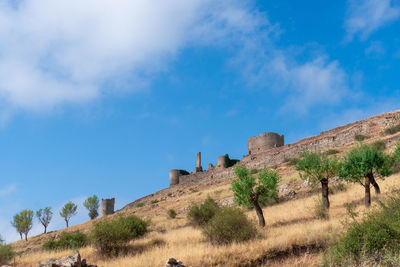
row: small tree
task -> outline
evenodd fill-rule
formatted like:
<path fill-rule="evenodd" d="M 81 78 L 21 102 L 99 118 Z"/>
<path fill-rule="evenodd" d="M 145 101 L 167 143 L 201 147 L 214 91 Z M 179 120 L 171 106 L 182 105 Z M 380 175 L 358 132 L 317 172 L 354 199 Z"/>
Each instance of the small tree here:
<path fill-rule="evenodd" d="M 44 229 L 44 233 L 48 232 L 47 231 L 47 228 L 52 218 L 53 212 L 52 212 L 50 207 L 47 207 L 43 209 L 39 209 L 36 213 L 36 216 L 41 224 L 43 225 Z"/>
<path fill-rule="evenodd" d="M 69 202 L 65 204 L 60 213 L 60 216 L 63 217 L 66 223 L 66 226 L 68 229 L 69 225 L 69 221 L 71 217 L 77 214 L 77 205 L 70 201 Z"/>
<path fill-rule="evenodd" d="M 322 202 L 325 207 L 328 208 L 330 207 L 329 196 L 329 188 L 328 186 L 329 180 L 337 175 L 338 167 L 338 160 L 335 158 L 331 158 L 326 155 L 319 152 L 311 152 L 304 151 L 301 160 L 297 163 L 296 168 L 300 173 L 300 177 L 305 180 L 307 180 L 312 184 L 321 183 Z"/>
<path fill-rule="evenodd" d="M 27 239 L 28 234 L 32 227 L 33 223 L 33 218 L 34 214 L 32 210 L 27 210 L 25 209 L 19 213 L 15 215 L 14 214 L 13 220 L 11 223 L 16 229 L 19 234 L 20 234 L 21 240 L 23 233 L 25 236 L 26 241 Z"/>
<path fill-rule="evenodd" d="M 83 204 L 85 208 L 89 210 L 89 214 L 88 214 L 91 220 L 96 219 L 94 218 L 98 217 L 99 201 L 97 196 L 95 195 L 91 196 L 93 197 L 88 197 Z"/>
<path fill-rule="evenodd" d="M 235 170 L 236 180 L 232 182 L 232 188 L 234 195 L 234 199 L 237 204 L 248 207 L 254 207 L 261 227 L 265 227 L 265 221 L 263 213 L 261 206 L 265 199 L 277 196 L 277 189 L 279 178 L 278 173 L 267 168 L 265 168 L 258 173 L 258 179 L 254 176 L 250 174 L 249 170 L 245 167 L 236 167 Z"/>
<path fill-rule="evenodd" d="M 383 177 L 390 175 L 392 172 L 393 162 L 393 158 L 387 155 L 381 150 L 379 150 L 372 146 L 361 144 L 361 145 L 350 150 L 344 158 L 339 171 L 339 177 L 345 181 L 360 183 L 365 189 L 365 206 L 367 207 L 371 206 L 370 184 L 374 186 L 376 193 L 379 194 L 380 190 L 379 186 L 376 181 L 374 176 L 374 172 Z"/>

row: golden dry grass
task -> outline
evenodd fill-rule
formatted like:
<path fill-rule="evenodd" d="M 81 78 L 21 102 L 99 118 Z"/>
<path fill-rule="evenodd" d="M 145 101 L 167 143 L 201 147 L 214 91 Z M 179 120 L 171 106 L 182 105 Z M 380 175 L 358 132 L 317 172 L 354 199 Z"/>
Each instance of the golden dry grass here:
<path fill-rule="evenodd" d="M 191 193 L 178 198 L 172 198 L 161 201 L 155 206 L 148 205 L 144 207 L 125 211 L 143 217 L 151 218 L 151 232 L 144 237 L 131 243 L 135 250 L 127 256 L 111 259 L 104 259 L 97 256 L 92 246 L 80 250 L 82 257 L 88 259 L 89 263 L 93 262 L 100 266 L 120 267 L 133 266 L 164 266 L 167 259 L 173 257 L 182 260 L 187 266 L 233 266 L 249 264 L 260 266 L 318 266 L 321 257 L 314 251 L 296 256 L 290 254 L 294 247 L 319 248 L 325 245 L 332 237 L 336 237 L 345 228 L 342 223 L 346 217 L 345 203 L 354 203 L 358 212 L 362 213 L 366 210 L 363 206 L 363 188 L 359 185 L 349 185 L 347 190 L 330 196 L 331 206 L 329 220 L 319 220 L 315 218 L 313 209 L 318 195 L 307 196 L 275 205 L 263 209 L 267 224 L 265 228 L 259 230 L 259 238 L 245 243 L 222 246 L 215 246 L 208 243 L 204 238 L 200 230 L 187 225 L 184 208 L 193 202 L 199 202 L 203 200 L 209 195 L 217 199 L 223 199 L 232 195 L 230 185 L 225 181 L 206 190 Z M 18 266 L 30 266 L 42 260 L 52 257 L 62 257 L 73 253 L 73 251 L 51 252 L 42 251 L 23 255 L 16 259 Z M 396 174 L 379 183 L 383 194 L 378 198 L 382 198 L 394 188 L 398 188 L 400 175 Z M 168 208 L 173 208 L 180 212 L 177 219 L 168 219 L 165 212 Z M 246 211 L 247 215 L 256 223 L 256 217 L 254 211 Z M 373 195 L 373 202 L 376 203 L 377 196 Z M 281 252 L 282 257 L 273 257 Z"/>

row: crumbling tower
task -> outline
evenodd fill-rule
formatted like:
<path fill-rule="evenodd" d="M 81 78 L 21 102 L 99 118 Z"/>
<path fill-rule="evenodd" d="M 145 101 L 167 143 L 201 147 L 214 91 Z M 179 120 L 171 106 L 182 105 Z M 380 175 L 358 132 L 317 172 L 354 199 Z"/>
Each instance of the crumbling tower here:
<path fill-rule="evenodd" d="M 225 156 L 218 156 L 216 167 L 219 168 L 226 168 L 225 161 Z"/>
<path fill-rule="evenodd" d="M 178 169 L 172 169 L 174 170 L 170 170 L 169 174 L 170 186 L 174 185 L 179 184 L 179 182 L 180 170 Z"/>
<path fill-rule="evenodd" d="M 197 154 L 196 167 L 194 173 L 201 172 L 203 171 L 201 164 L 201 152 L 198 152 Z"/>
<path fill-rule="evenodd" d="M 115 198 L 110 198 L 112 199 L 102 199 L 101 202 L 101 215 L 102 217 L 108 215 L 113 214 L 114 212 Z"/>
<path fill-rule="evenodd" d="M 284 135 L 280 135 L 276 133 L 270 132 L 266 132 L 254 137 L 249 138 L 248 143 L 248 147 L 249 155 L 251 155 L 259 153 L 264 152 L 272 148 L 279 147 L 284 145 Z"/>

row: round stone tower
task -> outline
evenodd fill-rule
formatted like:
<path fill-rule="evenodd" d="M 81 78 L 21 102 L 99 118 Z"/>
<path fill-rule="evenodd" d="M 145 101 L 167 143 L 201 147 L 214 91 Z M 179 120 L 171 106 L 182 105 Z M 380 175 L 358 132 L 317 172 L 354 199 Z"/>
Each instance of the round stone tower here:
<path fill-rule="evenodd" d="M 102 217 L 108 215 L 113 214 L 114 212 L 115 198 L 110 198 L 112 199 L 102 199 L 101 202 L 101 215 Z"/>
<path fill-rule="evenodd" d="M 216 167 L 219 168 L 223 168 L 227 167 L 225 165 L 225 156 L 218 156 Z"/>
<path fill-rule="evenodd" d="M 266 132 L 254 137 L 249 138 L 248 143 L 248 147 L 249 155 L 256 154 L 262 152 L 264 152 L 272 148 L 279 147 L 284 145 L 284 135 L 280 135 L 276 133 L 270 132 Z"/>
<path fill-rule="evenodd" d="M 174 170 L 170 170 L 169 174 L 170 186 L 174 185 L 179 184 L 179 182 L 180 170 L 178 169 L 172 169 Z"/>

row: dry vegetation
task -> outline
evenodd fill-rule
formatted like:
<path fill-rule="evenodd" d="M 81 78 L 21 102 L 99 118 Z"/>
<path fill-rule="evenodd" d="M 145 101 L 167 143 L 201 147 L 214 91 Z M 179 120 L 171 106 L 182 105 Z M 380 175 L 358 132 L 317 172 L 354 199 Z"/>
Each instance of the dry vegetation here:
<path fill-rule="evenodd" d="M 359 185 L 347 185 L 347 190 L 331 195 L 330 220 L 317 220 L 313 211 L 315 200 L 320 196 L 316 194 L 305 194 L 301 197 L 269 207 L 264 208 L 267 226 L 263 229 L 259 229 L 259 238 L 246 243 L 223 246 L 214 246 L 206 242 L 200 231 L 188 225 L 185 217 L 186 209 L 191 203 L 197 203 L 204 200 L 208 195 L 220 201 L 232 196 L 228 179 L 210 188 L 199 191 L 195 188 L 188 189 L 185 194 L 179 197 L 171 196 L 155 204 L 147 203 L 145 206 L 124 211 L 126 213 L 133 213 L 144 218 L 151 218 L 151 232 L 144 237 L 132 243 L 132 252 L 125 257 L 106 259 L 99 257 L 91 247 L 87 247 L 80 250 L 83 257 L 87 258 L 89 262 L 94 262 L 99 266 L 163 266 L 169 257 L 174 257 L 182 260 L 185 264 L 195 266 L 265 266 L 318 266 L 320 262 L 320 256 L 326 244 L 336 237 L 344 228 L 343 222 L 346 216 L 345 203 L 353 203 L 362 214 L 364 210 L 363 201 L 363 188 Z M 52 257 L 60 257 L 74 253 L 70 251 L 52 252 L 36 250 L 36 252 L 26 253 L 16 258 L 17 266 L 30 266 L 42 260 Z M 381 198 L 398 186 L 400 175 L 396 174 L 381 182 L 382 193 Z M 175 209 L 178 213 L 177 219 L 168 219 L 165 211 L 171 208 Z M 294 183 L 297 178 L 292 173 L 282 181 Z M 255 211 L 247 211 L 247 215 L 256 222 Z M 87 229 L 91 223 L 86 223 L 75 228 Z M 372 202 L 376 202 L 375 194 Z"/>

